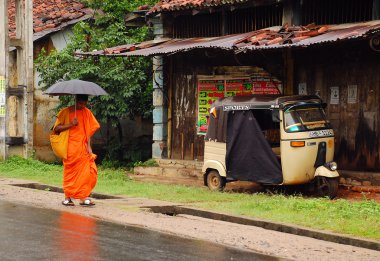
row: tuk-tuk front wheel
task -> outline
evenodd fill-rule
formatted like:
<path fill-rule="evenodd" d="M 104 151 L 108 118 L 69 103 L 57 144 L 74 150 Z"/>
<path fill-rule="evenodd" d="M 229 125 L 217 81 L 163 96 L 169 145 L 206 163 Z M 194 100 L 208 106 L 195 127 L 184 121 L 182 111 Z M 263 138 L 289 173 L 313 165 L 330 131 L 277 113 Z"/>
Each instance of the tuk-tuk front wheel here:
<path fill-rule="evenodd" d="M 219 171 L 213 170 L 212 170 L 208 172 L 207 177 L 207 185 L 211 191 L 223 191 L 224 188 L 226 184 L 226 180 L 225 177 L 221 177 L 218 172 Z"/>
<path fill-rule="evenodd" d="M 333 199 L 337 196 L 338 190 L 338 178 L 329 178 L 321 176 L 317 176 L 315 179 L 316 188 L 318 196 L 323 197 L 330 197 L 328 198 Z"/>

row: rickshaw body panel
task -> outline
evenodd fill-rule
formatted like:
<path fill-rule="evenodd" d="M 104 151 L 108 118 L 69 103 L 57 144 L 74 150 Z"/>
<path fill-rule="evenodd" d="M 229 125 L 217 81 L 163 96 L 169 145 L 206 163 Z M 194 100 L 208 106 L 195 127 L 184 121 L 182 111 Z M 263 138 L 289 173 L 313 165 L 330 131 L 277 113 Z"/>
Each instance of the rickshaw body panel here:
<path fill-rule="evenodd" d="M 332 161 L 334 153 L 334 137 L 321 137 L 314 139 L 306 138 L 308 135 L 308 131 L 299 136 L 300 132 L 296 134 L 297 139 L 285 140 L 281 140 L 281 161 L 283 177 L 283 185 L 291 185 L 302 184 L 307 183 L 314 179 L 316 173 L 316 169 L 314 166 L 316 159 L 318 151 L 318 144 L 321 142 L 326 142 L 327 146 L 326 153 L 326 162 Z M 305 141 L 305 147 L 291 147 L 291 141 Z M 324 167 L 326 171 L 331 171 Z M 322 174 L 323 172 L 319 172 Z"/>
<path fill-rule="evenodd" d="M 329 178 L 334 178 L 339 177 L 339 175 L 338 171 L 335 170 L 335 171 L 330 170 L 324 166 L 321 166 L 317 168 L 315 172 L 315 177 L 317 176 L 321 176 Z"/>
<path fill-rule="evenodd" d="M 222 142 L 209 141 L 205 141 L 204 152 L 204 163 L 202 169 L 202 173 L 206 173 L 208 169 L 214 169 L 218 171 L 220 176 L 225 177 L 226 177 L 226 168 L 225 164 L 226 150 L 226 143 Z"/>

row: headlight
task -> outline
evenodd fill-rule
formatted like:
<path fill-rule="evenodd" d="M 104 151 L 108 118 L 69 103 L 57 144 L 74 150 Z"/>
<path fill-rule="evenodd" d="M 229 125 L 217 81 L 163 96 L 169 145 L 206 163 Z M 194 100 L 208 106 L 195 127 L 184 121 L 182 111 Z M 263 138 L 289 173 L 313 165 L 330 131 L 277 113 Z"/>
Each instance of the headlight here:
<path fill-rule="evenodd" d="M 331 170 L 332 171 L 333 171 L 337 170 L 337 166 L 338 167 L 336 162 L 327 162 L 325 165 L 325 167 Z"/>

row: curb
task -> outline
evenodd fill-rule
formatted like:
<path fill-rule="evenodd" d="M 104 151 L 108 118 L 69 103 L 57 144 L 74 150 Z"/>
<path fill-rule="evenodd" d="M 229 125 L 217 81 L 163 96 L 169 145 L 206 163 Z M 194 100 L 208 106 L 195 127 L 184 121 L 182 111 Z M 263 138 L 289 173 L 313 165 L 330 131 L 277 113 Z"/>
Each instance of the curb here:
<path fill-rule="evenodd" d="M 380 251 L 380 242 L 376 241 L 341 235 L 339 234 L 306 228 L 300 226 L 290 225 L 282 223 L 271 222 L 264 220 L 253 218 L 249 218 L 241 216 L 232 216 L 221 213 L 208 211 L 180 206 L 165 206 L 161 207 L 148 207 L 155 213 L 161 213 L 171 215 L 176 215 L 183 214 L 201 217 L 216 220 L 223 221 L 245 225 L 260 227 L 270 230 L 308 237 L 331 242 L 348 245 Z"/>

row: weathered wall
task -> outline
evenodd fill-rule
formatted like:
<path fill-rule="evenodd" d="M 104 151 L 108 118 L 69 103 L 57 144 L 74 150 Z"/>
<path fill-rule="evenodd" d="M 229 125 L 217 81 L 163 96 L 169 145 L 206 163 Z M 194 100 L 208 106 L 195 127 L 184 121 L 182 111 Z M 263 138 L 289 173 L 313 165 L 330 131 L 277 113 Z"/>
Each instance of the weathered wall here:
<path fill-rule="evenodd" d="M 353 42 L 308 48 L 292 51 L 295 63 L 294 87 L 290 89 L 293 94 L 298 94 L 298 83 L 306 83 L 308 95 L 317 93 L 328 103 L 327 114 L 333 125 L 336 135 L 336 158 L 341 169 L 350 170 L 373 171 L 380 171 L 380 53 L 372 51 L 368 46 L 368 42 L 363 40 Z M 207 52 L 203 50 L 185 53 L 174 56 L 171 61 L 172 74 L 170 85 L 172 97 L 169 109 L 172 115 L 169 123 L 171 144 L 169 150 L 169 158 L 176 159 L 203 160 L 203 136 L 196 134 L 197 100 L 197 91 L 196 87 L 197 75 L 212 75 L 242 73 L 247 69 L 243 66 L 258 66 L 264 68 L 279 79 L 285 81 L 283 61 L 281 57 L 282 49 L 275 52 L 267 52 L 261 55 L 246 54 L 238 57 L 214 51 Z M 348 85 L 357 85 L 357 102 L 348 102 Z M 331 87 L 338 86 L 340 99 L 338 104 L 330 104 L 331 96 Z"/>
<path fill-rule="evenodd" d="M 43 86 L 39 84 L 40 79 L 38 71 L 34 69 L 34 146 L 33 146 L 35 153 L 37 159 L 48 161 L 56 160 L 50 146 L 49 137 L 50 130 L 54 123 L 54 115 L 56 114 L 55 109 L 59 102 L 58 97 L 50 97 L 43 94 L 41 89 Z M 71 35 L 71 28 L 69 27 L 61 31 L 51 34 L 50 37 L 34 42 L 34 59 L 37 59 L 43 48 L 49 54 L 53 49 L 62 50 L 67 44 Z"/>
<path fill-rule="evenodd" d="M 250 55 L 243 54 L 235 56 L 227 52 L 212 50 L 200 50 L 176 55 L 167 62 L 170 73 L 169 88 L 170 96 L 168 128 L 170 133 L 169 152 L 169 158 L 173 159 L 198 160 L 203 160 L 204 150 L 204 135 L 197 135 L 197 97 L 198 93 L 197 88 L 197 77 L 201 75 L 204 76 L 220 75 L 239 76 L 250 76 L 254 70 L 252 66 L 257 66 L 262 67 L 275 76 L 281 79 L 281 54 L 255 55 Z"/>
<path fill-rule="evenodd" d="M 327 112 L 335 131 L 336 137 L 336 158 L 340 169 L 370 171 L 380 171 L 380 93 L 380 53 L 370 50 L 367 41 L 359 41 L 342 45 L 338 45 L 301 51 L 295 54 L 297 77 L 297 83 L 306 82 L 308 94 L 320 93 L 321 97 L 328 103 Z M 348 101 L 348 85 L 357 85 L 357 102 Z M 339 104 L 331 104 L 331 88 L 339 86 Z M 294 92 L 297 93 L 297 87 Z"/>
<path fill-rule="evenodd" d="M 34 74 L 35 81 L 34 84 L 34 144 L 33 146 L 36 158 L 42 160 L 48 161 L 52 161 L 57 160 L 53 153 L 50 146 L 49 137 L 50 130 L 54 123 L 54 116 L 56 113 L 54 110 L 57 105 L 58 105 L 59 101 L 57 97 L 51 97 L 43 94 L 41 88 L 43 87 L 38 84 L 39 79 L 38 74 L 35 69 Z M 34 60 L 40 55 L 42 49 L 45 49 L 45 51 L 50 52 L 55 48 L 51 38 L 47 38 L 34 42 Z"/>

